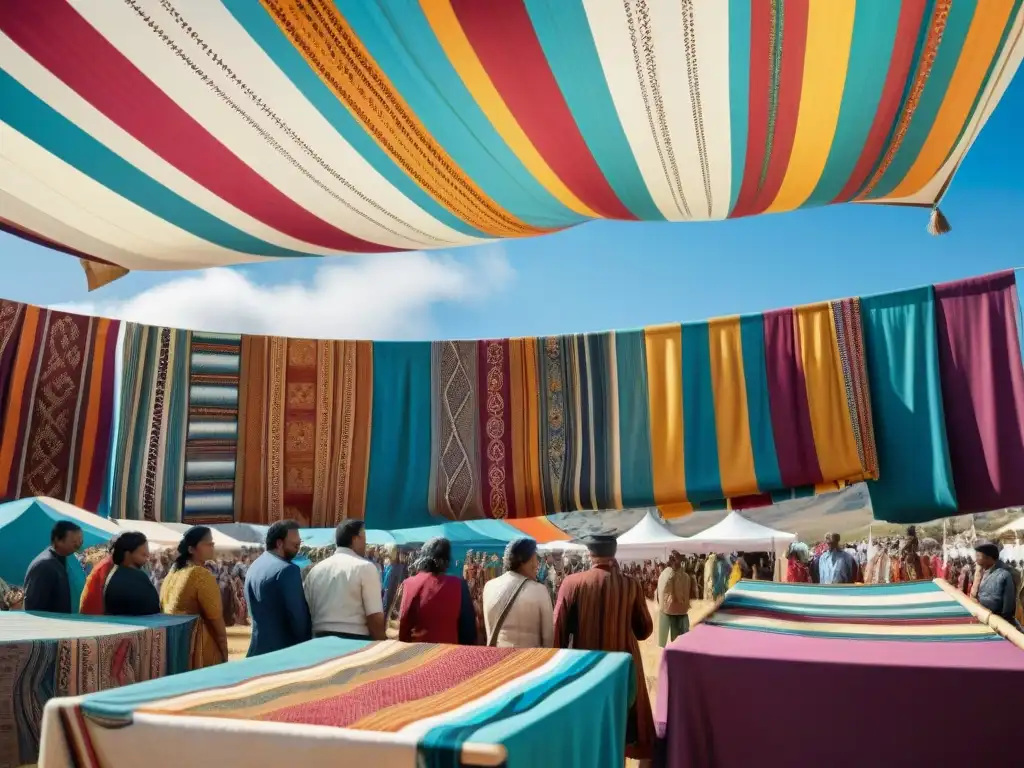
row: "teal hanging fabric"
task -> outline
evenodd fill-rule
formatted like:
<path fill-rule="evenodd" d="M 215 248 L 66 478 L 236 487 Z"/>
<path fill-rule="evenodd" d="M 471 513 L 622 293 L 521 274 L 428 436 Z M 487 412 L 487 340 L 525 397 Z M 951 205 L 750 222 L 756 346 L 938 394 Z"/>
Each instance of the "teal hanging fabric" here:
<path fill-rule="evenodd" d="M 862 321 L 879 464 L 879 480 L 867 482 L 875 518 L 893 523 L 917 523 L 957 513 L 957 503 L 947 440 L 940 376 L 934 288 L 930 286 L 861 299 Z"/>
<path fill-rule="evenodd" d="M 366 527 L 387 530 L 431 525 L 438 521 L 429 514 L 428 503 L 431 467 L 431 343 L 373 342 L 373 386 L 372 427 L 366 509 Z"/>

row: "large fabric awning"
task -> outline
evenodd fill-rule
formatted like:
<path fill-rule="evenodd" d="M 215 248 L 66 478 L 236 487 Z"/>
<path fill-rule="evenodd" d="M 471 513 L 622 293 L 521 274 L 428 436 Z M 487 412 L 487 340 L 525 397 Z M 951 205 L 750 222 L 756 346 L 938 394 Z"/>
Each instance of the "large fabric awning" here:
<path fill-rule="evenodd" d="M 83 260 L 92 288 L 135 270 L 209 267 L 301 256 L 448 248 L 553 232 L 593 219 L 693 221 L 742 217 L 852 201 L 930 207 L 937 202 L 1020 64 L 1022 11 L 1015 0 L 714 2 L 563 0 L 489 3 L 448 0 L 431 3 L 201 0 L 72 3 L 67 0 L 7 2 L 0 17 L 0 150 L 3 162 L 0 227 Z"/>

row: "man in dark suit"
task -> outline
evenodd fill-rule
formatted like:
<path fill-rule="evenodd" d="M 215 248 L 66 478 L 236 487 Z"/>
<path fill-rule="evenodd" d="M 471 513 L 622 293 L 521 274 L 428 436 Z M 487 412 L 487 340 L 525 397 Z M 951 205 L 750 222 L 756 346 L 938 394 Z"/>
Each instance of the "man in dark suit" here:
<path fill-rule="evenodd" d="M 59 520 L 52 528 L 50 546 L 34 559 L 27 570 L 25 581 L 25 591 L 24 610 L 29 611 L 39 611 L 59 613 L 76 613 L 79 605 L 73 605 L 71 586 L 66 563 L 68 557 L 72 557 L 83 546 L 83 533 L 81 527 L 69 520 Z"/>
<path fill-rule="evenodd" d="M 245 593 L 252 626 L 251 639 L 247 656 L 252 657 L 291 647 L 311 638 L 311 619 L 303 588 L 300 568 L 290 561 L 297 555 L 301 542 L 298 523 L 292 519 L 271 524 L 266 536 L 266 550 L 248 568 L 245 583 Z"/>

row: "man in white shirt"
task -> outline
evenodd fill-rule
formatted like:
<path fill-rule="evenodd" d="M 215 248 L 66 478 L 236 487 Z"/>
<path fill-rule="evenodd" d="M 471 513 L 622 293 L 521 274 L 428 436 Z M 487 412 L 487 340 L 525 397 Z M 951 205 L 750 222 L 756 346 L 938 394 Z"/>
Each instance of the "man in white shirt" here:
<path fill-rule="evenodd" d="M 336 529 L 336 554 L 312 567 L 305 579 L 304 589 L 311 616 L 314 637 L 335 636 L 349 639 L 384 640 L 386 625 L 382 601 L 382 588 L 380 576 L 376 566 L 365 558 L 366 539 L 363 520 L 345 520 Z"/>

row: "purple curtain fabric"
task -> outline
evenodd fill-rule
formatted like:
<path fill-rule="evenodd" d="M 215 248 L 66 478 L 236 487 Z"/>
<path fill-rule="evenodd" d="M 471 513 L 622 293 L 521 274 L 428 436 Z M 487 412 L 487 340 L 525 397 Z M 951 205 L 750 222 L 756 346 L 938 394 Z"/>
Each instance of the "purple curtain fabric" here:
<path fill-rule="evenodd" d="M 700 625 L 670 644 L 664 653 L 658 683 L 655 722 L 659 739 L 655 765 L 676 768 L 748 768 L 752 766 L 784 766 L 820 760 L 831 768 L 862 768 L 866 765 L 942 766 L 978 764 L 980 746 L 1006 742 L 1006 701 L 997 691 L 1020 690 L 1024 683 L 1024 653 L 1006 641 L 924 642 L 821 639 Z M 956 691 L 991 691 L 957 705 Z M 939 734 L 957 734 L 964 737 L 940 738 Z"/>
<path fill-rule="evenodd" d="M 935 286 L 937 335 L 942 392 L 951 465 L 960 513 L 982 512 L 1024 503 L 1024 375 L 1018 335 L 1018 308 L 1014 273 L 1010 271 Z"/>

